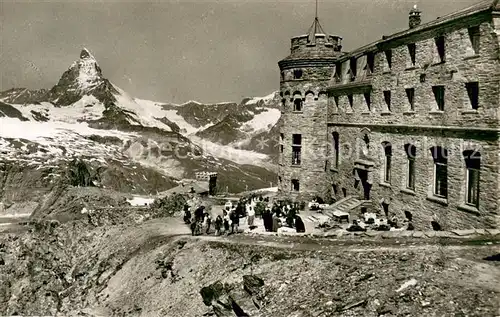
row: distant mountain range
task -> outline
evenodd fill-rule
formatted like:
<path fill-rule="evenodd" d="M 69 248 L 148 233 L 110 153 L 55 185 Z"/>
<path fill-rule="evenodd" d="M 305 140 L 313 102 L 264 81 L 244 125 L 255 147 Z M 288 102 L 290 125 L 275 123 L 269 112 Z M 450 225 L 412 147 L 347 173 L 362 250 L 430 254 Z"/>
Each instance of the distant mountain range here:
<path fill-rule="evenodd" d="M 13 88 L 0 93 L 0 163 L 42 168 L 60 166 L 76 158 L 84 159 L 90 164 L 105 170 L 112 166 L 124 174 L 120 177 L 126 184 L 128 179 L 135 181 L 119 189 L 134 192 L 148 192 L 150 187 L 140 183 L 139 178 L 129 176 L 134 173 L 155 174 L 157 178 L 166 179 L 158 190 L 174 186 L 177 180 L 193 177 L 196 171 L 213 170 L 219 172 L 220 187 L 233 192 L 269 186 L 276 178 L 273 156 L 276 150 L 277 131 L 280 117 L 279 96 L 276 92 L 262 98 L 245 98 L 239 103 L 204 104 L 194 101 L 178 104 L 152 101 L 134 98 L 105 78 L 97 61 L 87 49 L 83 49 L 78 60 L 74 62 L 51 89 L 30 90 L 23 88 Z M 3 175 L 4 189 L 9 180 Z M 3 179 L 0 172 L 0 186 Z M 143 182 L 148 182 L 145 175 Z"/>

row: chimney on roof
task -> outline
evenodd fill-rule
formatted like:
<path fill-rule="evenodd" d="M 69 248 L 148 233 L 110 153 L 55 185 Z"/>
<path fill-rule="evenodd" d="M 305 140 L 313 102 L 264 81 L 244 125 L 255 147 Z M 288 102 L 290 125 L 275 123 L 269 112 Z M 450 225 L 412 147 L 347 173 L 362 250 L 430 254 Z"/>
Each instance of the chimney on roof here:
<path fill-rule="evenodd" d="M 416 27 L 420 25 L 421 23 L 421 11 L 417 9 L 417 5 L 414 5 L 413 9 L 410 11 L 409 16 L 409 28 L 411 29 Z"/>

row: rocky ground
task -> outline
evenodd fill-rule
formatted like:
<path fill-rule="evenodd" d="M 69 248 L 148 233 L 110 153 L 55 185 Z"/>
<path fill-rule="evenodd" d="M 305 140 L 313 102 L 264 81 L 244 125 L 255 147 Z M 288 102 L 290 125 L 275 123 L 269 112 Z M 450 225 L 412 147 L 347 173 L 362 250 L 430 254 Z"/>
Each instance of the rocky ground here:
<path fill-rule="evenodd" d="M 89 213 L 71 221 L 45 220 L 33 221 L 28 232 L 0 234 L 0 315 L 164 316 L 499 316 L 500 281 L 499 244 L 495 241 L 413 240 L 336 240 L 266 236 L 192 237 L 179 219 L 145 209 L 136 209 L 124 217 L 116 217 L 116 211 Z"/>

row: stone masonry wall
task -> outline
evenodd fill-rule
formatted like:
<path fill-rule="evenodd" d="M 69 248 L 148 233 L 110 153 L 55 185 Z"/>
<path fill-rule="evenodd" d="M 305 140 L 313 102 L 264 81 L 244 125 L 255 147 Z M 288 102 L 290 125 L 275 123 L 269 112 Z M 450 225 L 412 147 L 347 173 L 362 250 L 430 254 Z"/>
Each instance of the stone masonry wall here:
<path fill-rule="evenodd" d="M 322 193 L 321 191 L 325 188 L 325 162 L 327 147 L 326 115 L 327 111 L 327 97 L 324 89 L 327 85 L 327 81 L 319 82 L 310 82 L 302 81 L 300 82 L 283 82 L 281 87 L 283 91 L 291 91 L 292 94 L 284 94 L 285 106 L 282 115 L 283 124 L 280 131 L 284 136 L 283 142 L 284 150 L 279 159 L 279 170 L 278 174 L 282 178 L 278 188 L 283 195 L 299 200 L 308 199 Z M 292 166 L 292 134 L 302 134 L 301 166 Z M 304 98 L 303 111 L 299 112 L 293 112 L 293 98 Z M 300 184 L 300 191 L 297 193 L 292 191 L 291 179 L 298 179 Z M 300 92 L 300 94 L 292 95 L 293 92 Z"/>
<path fill-rule="evenodd" d="M 343 197 L 342 188 L 346 189 L 348 195 L 363 196 L 362 185 L 354 189 L 355 177 L 353 173 L 354 161 L 358 159 L 364 146 L 363 136 L 367 134 L 370 141 L 369 154 L 374 163 L 372 185 L 370 197 L 376 210 L 382 212 L 381 200 L 388 202 L 390 215 L 397 215 L 399 219 L 405 219 L 404 211 L 410 211 L 413 216 L 413 223 L 418 230 L 431 229 L 430 221 L 435 220 L 445 229 L 496 228 L 500 227 L 500 196 L 498 178 L 500 167 L 498 156 L 500 149 L 498 141 L 482 141 L 457 138 L 452 135 L 430 136 L 423 134 L 410 134 L 388 133 L 359 128 L 329 127 L 330 143 L 334 143 L 330 134 L 335 131 L 340 134 L 340 163 L 337 170 L 329 170 L 329 186 L 336 185 L 337 193 L 331 193 L 338 200 Z M 479 207 L 476 209 L 466 206 L 466 170 L 462 152 L 467 149 L 479 150 L 481 157 L 481 164 L 479 196 Z M 435 145 L 444 146 L 448 151 L 448 200 L 433 199 L 434 163 L 430 150 Z M 415 174 L 415 190 L 407 190 L 407 157 L 404 147 L 405 143 L 416 145 Z M 389 184 L 384 183 L 384 154 L 382 142 L 390 142 L 392 146 L 391 180 Z"/>
<path fill-rule="evenodd" d="M 463 27 L 450 26 L 445 35 L 445 62 L 440 62 L 434 39 L 440 32 L 429 31 L 424 39 L 421 34 L 410 35 L 400 41 L 400 45 L 392 48 L 392 68 L 388 67 L 384 51 L 376 52 L 374 70 L 371 80 L 370 109 L 363 94 L 356 94 L 358 88 L 330 90 L 328 103 L 329 139 L 328 156 L 332 156 L 332 131 L 339 132 L 341 147 L 340 152 L 341 162 L 338 170 L 329 172 L 329 187 L 332 192 L 332 184 L 336 184 L 338 200 L 343 196 L 341 188 L 345 188 L 348 194 L 362 195 L 362 186 L 355 190 L 353 170 L 357 154 L 348 155 L 350 150 L 364 148 L 363 135 L 368 134 L 370 141 L 370 153 L 374 158 L 373 186 L 371 190 L 371 199 L 377 209 L 381 209 L 380 200 L 390 202 L 389 211 L 397 214 L 402 220 L 404 209 L 412 212 L 417 229 L 430 229 L 430 220 L 437 220 L 444 229 L 492 228 L 500 226 L 500 143 L 499 139 L 500 99 L 499 18 L 491 17 L 478 21 L 462 21 Z M 462 152 L 467 149 L 475 149 L 481 153 L 481 163 L 479 207 L 475 210 L 465 206 L 465 192 L 466 172 Z M 429 148 L 437 145 L 445 147 L 449 150 L 448 165 L 448 200 L 432 199 L 434 167 Z M 416 171 L 416 187 L 414 192 L 405 190 L 407 161 L 404 146 L 407 142 L 417 146 Z M 385 141 L 391 143 L 393 151 L 391 185 L 382 183 L 383 156 L 382 145 Z M 465 84 L 472 81 L 479 81 L 479 106 L 476 111 L 471 107 Z M 445 85 L 445 102 L 444 111 L 438 111 L 432 89 L 434 85 Z M 480 27 L 479 53 L 474 52 L 467 28 L 477 22 Z M 415 88 L 414 109 L 411 111 L 405 88 Z M 412 65 L 407 44 L 416 43 L 416 64 Z M 391 90 L 391 103 L 389 111 L 384 98 L 384 90 Z M 348 94 L 354 94 L 352 109 L 347 98 Z"/>
<path fill-rule="evenodd" d="M 363 95 L 355 94 L 352 111 L 346 101 L 348 92 L 339 96 L 339 107 L 336 106 L 333 94 L 329 99 L 329 122 L 343 122 L 420 125 L 437 126 L 462 126 L 466 125 L 474 127 L 498 128 L 500 114 L 499 102 L 500 90 L 500 68 L 498 36 L 492 22 L 485 22 L 480 25 L 480 54 L 474 54 L 467 29 L 456 30 L 445 35 L 446 51 L 446 62 L 439 63 L 434 39 L 430 38 L 416 43 L 416 66 L 411 65 L 407 46 L 403 45 L 392 49 L 392 68 L 387 71 L 385 52 L 378 52 L 375 57 L 374 73 L 372 78 L 371 111 L 368 110 Z M 464 83 L 472 81 L 479 81 L 479 109 L 472 110 Z M 433 85 L 445 85 L 445 102 L 444 111 L 438 111 L 432 89 Z M 406 94 L 405 88 L 415 88 L 414 111 L 410 110 L 410 106 Z M 388 110 L 384 98 L 383 90 L 391 90 L 391 111 Z M 424 82 L 421 82 L 421 76 L 425 76 Z"/>

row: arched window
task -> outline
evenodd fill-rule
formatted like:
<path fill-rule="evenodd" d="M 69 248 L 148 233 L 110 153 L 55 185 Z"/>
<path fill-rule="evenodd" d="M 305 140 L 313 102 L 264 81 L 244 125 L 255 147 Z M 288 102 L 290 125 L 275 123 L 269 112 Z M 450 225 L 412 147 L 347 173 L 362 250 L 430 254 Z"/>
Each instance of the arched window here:
<path fill-rule="evenodd" d="M 448 152 L 444 147 L 437 146 L 430 149 L 434 162 L 434 187 L 433 192 L 435 196 L 444 198 L 448 198 L 447 173 Z"/>
<path fill-rule="evenodd" d="M 391 171 L 392 151 L 392 147 L 391 143 L 387 142 L 383 142 L 382 145 L 384 152 L 384 182 L 388 184 L 392 183 L 391 182 Z"/>
<path fill-rule="evenodd" d="M 335 132 L 332 133 L 333 145 L 333 166 L 336 170 L 338 168 L 339 164 L 339 145 L 340 147 L 339 140 L 339 133 Z"/>
<path fill-rule="evenodd" d="M 405 152 L 407 156 L 407 163 L 406 184 L 406 188 L 411 190 L 415 190 L 415 174 L 416 176 L 415 169 L 416 149 L 415 145 L 411 144 L 405 144 L 404 146 Z"/>
<path fill-rule="evenodd" d="M 477 208 L 479 201 L 479 179 L 480 173 L 481 157 L 480 153 L 473 150 L 468 150 L 463 152 L 465 162 L 466 170 L 466 204 L 473 206 Z"/>

